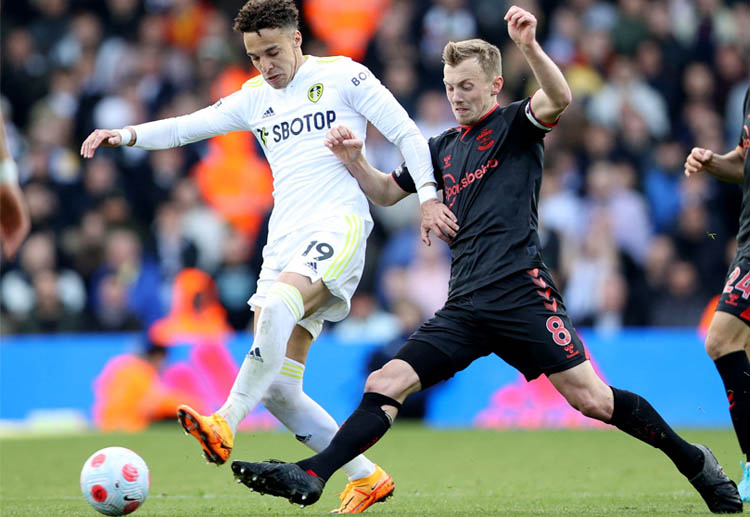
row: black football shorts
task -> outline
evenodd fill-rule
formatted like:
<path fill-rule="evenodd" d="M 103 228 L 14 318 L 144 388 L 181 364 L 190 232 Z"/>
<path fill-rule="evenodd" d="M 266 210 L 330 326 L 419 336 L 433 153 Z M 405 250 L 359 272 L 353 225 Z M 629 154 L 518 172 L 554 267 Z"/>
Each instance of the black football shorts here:
<path fill-rule="evenodd" d="M 452 299 L 410 337 L 393 358 L 408 362 L 418 375 L 423 389 L 450 378 L 457 372 L 466 368 L 476 359 L 493 353 L 521 372 L 529 380 L 548 374 L 564 371 L 585 361 L 586 355 L 583 345 L 567 315 L 559 293 L 547 271 L 543 267 L 515 273 L 470 294 Z"/>
<path fill-rule="evenodd" d="M 734 259 L 729 268 L 725 284 L 718 303 L 716 310 L 729 313 L 737 317 L 750 326 L 750 258 L 737 255 Z"/>

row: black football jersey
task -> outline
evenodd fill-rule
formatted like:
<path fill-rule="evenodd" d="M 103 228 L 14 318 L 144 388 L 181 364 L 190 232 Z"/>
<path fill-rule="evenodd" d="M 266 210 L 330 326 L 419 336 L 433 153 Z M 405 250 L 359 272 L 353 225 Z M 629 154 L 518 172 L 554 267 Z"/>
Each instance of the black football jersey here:
<path fill-rule="evenodd" d="M 737 236 L 738 246 L 738 253 L 745 257 L 750 256 L 750 87 L 749 87 L 744 98 L 743 109 L 743 124 L 738 145 L 744 150 L 744 173 L 742 205 L 740 219 L 740 228 Z"/>
<path fill-rule="evenodd" d="M 443 190 L 443 201 L 455 214 L 460 228 L 450 245 L 452 260 L 449 299 L 463 295 L 494 282 L 512 273 L 542 265 L 541 248 L 538 235 L 538 200 L 542 178 L 543 160 L 543 137 L 551 127 L 538 121 L 531 111 L 529 98 L 501 107 L 497 106 L 471 127 L 459 126 L 429 139 L 429 144 L 438 188 Z M 415 192 L 414 182 L 403 164 L 391 174 L 396 181 L 406 192 Z"/>

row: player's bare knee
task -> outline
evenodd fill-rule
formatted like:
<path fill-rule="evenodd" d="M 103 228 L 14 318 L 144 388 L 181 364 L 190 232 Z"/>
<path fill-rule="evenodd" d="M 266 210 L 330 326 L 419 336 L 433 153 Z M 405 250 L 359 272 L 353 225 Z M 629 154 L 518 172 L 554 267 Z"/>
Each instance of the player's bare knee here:
<path fill-rule="evenodd" d="M 600 394 L 594 390 L 583 389 L 578 391 L 567 399 L 571 406 L 587 417 L 605 421 L 611 417 L 613 410 L 613 403 L 604 394 Z"/>
<path fill-rule="evenodd" d="M 743 349 L 743 343 L 733 343 L 732 340 L 727 338 L 726 335 L 720 332 L 709 332 L 705 342 L 705 348 L 706 352 L 713 361 L 729 353 Z"/>
<path fill-rule="evenodd" d="M 369 375 L 365 385 L 365 392 L 373 392 L 382 394 L 395 399 L 400 400 L 414 391 L 415 383 L 418 386 L 419 381 L 413 369 L 404 361 L 390 361 L 380 369 L 373 372 Z"/>

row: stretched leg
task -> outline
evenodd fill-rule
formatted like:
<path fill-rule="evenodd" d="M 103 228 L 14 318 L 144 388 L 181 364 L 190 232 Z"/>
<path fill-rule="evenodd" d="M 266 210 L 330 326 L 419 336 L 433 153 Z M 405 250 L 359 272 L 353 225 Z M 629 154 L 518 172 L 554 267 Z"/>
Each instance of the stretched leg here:
<path fill-rule="evenodd" d="M 396 359 L 390 361 L 381 369 L 371 373 L 367 380 L 362 401 L 358 407 L 341 427 L 339 431 L 325 450 L 311 458 L 297 462 L 301 468 L 325 481 L 347 461 L 371 447 L 388 431 L 396 417 L 402 403 L 409 394 L 420 390 L 419 378 L 413 368 L 404 361 Z"/>
<path fill-rule="evenodd" d="M 750 362 L 747 355 L 750 341 L 750 328 L 746 322 L 728 312 L 716 311 L 710 326 L 705 345 L 708 354 L 714 362 L 723 382 L 729 404 L 729 411 L 741 450 L 745 457 L 745 462 L 742 466 L 743 476 L 738 487 L 743 501 L 750 502 Z"/>
<path fill-rule="evenodd" d="M 705 345 L 708 354 L 714 362 L 724 384 L 729 404 L 729 410 L 742 453 L 750 462 L 750 364 L 746 350 L 750 341 L 750 327 L 743 321 L 728 313 L 717 311 L 710 325 Z"/>
<path fill-rule="evenodd" d="M 320 452 L 328 446 L 339 427 L 329 413 L 303 391 L 303 379 L 307 355 L 314 338 L 309 331 L 298 325 L 293 331 L 287 346 L 287 355 L 284 360 L 281 370 L 261 400 L 265 407 L 303 443 L 316 452 Z M 371 476 L 376 470 L 376 465 L 360 454 L 341 468 L 351 481 Z"/>
<path fill-rule="evenodd" d="M 287 343 L 298 321 L 318 308 L 331 296 L 323 281 L 313 283 L 307 278 L 297 273 L 281 273 L 268 292 L 262 310 L 257 316 L 255 338 L 252 348 L 245 357 L 226 402 L 213 416 L 203 417 L 188 406 L 179 406 L 178 417 L 183 428 L 200 442 L 207 460 L 219 464 L 224 463 L 230 454 L 238 425 L 260 400 L 280 371 L 286 352 Z"/>
<path fill-rule="evenodd" d="M 562 372 L 549 375 L 549 379 L 570 404 L 585 415 L 611 424 L 630 435 L 664 452 L 673 462 L 681 473 L 688 478 L 705 500 L 711 511 L 731 513 L 742 511 L 742 505 L 735 485 L 723 472 L 710 451 L 705 446 L 689 444 L 676 434 L 649 403 L 638 395 L 627 391 L 609 387 L 596 375 L 589 360 Z"/>
<path fill-rule="evenodd" d="M 486 353 L 484 348 L 473 346 L 479 336 L 475 329 L 476 312 L 466 305 L 457 304 L 444 307 L 412 336 L 391 361 L 368 377 L 361 404 L 344 423 L 326 448 L 320 453 L 297 463 L 259 463 L 234 461 L 231 468 L 237 479 L 251 489 L 286 498 L 294 503 L 308 505 L 315 503 L 322 493 L 326 481 L 337 469 L 372 446 L 388 431 L 406 397 L 410 394 L 449 378 Z M 365 506 L 351 511 L 361 511 Z"/>
<path fill-rule="evenodd" d="M 331 441 L 330 445 L 319 454 L 295 464 L 281 463 L 253 463 L 238 461 L 233 462 L 232 469 L 237 478 L 251 489 L 285 498 L 296 504 L 309 505 L 317 501 L 322 493 L 325 483 L 333 472 L 376 443 L 389 429 L 404 399 L 411 393 L 420 390 L 419 378 L 410 365 L 404 361 L 396 359 L 389 362 L 382 369 L 372 373 L 368 378 L 361 404 L 344 423 Z"/>

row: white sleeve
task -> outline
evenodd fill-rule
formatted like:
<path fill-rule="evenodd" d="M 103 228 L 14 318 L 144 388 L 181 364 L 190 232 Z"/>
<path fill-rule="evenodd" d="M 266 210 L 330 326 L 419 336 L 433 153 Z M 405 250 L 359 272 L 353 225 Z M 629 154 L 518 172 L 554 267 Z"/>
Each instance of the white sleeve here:
<path fill-rule="evenodd" d="M 353 61 L 352 66 L 348 68 L 348 75 L 344 81 L 344 97 L 348 104 L 374 125 L 386 138 L 400 149 L 411 175 L 418 190 L 427 183 L 436 183 L 428 143 L 406 111 L 374 75 L 364 66 Z M 424 200 L 420 194 L 420 202 Z"/>
<path fill-rule="evenodd" d="M 150 150 L 166 149 L 181 146 L 234 131 L 250 129 L 245 116 L 245 92 L 240 90 L 208 107 L 186 115 L 160 120 L 132 126 L 136 133 L 135 147 Z"/>

